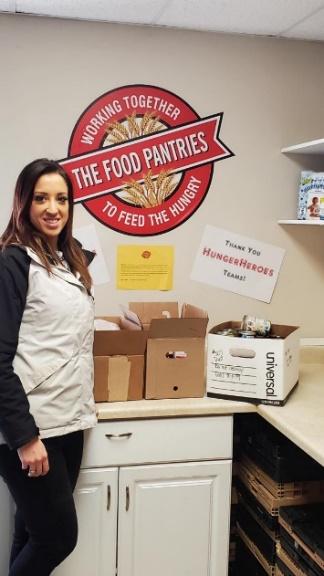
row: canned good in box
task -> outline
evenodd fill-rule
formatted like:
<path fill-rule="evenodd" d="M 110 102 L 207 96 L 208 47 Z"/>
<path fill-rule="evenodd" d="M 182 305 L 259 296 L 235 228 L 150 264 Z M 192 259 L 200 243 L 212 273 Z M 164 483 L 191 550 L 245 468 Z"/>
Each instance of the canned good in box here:
<path fill-rule="evenodd" d="M 242 321 L 241 325 L 241 329 L 245 331 L 254 331 L 258 335 L 262 336 L 266 336 L 270 333 L 271 327 L 271 322 L 268 320 L 249 315 L 244 315 Z"/>
<path fill-rule="evenodd" d="M 226 328 L 228 329 L 219 330 L 217 333 L 217 334 L 225 336 L 235 337 L 239 336 L 239 332 L 237 329 L 231 328 Z"/>
<path fill-rule="evenodd" d="M 255 338 L 256 334 L 256 332 L 251 330 L 239 330 L 239 336 L 242 338 Z"/>

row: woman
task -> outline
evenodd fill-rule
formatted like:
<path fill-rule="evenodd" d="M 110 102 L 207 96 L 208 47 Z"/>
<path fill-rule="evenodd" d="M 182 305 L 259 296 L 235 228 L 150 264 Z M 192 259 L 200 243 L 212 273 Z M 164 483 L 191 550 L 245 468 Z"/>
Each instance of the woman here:
<path fill-rule="evenodd" d="M 93 299 L 91 295 L 91 279 L 87 267 L 93 254 L 82 250 L 80 244 L 72 238 L 73 200 L 71 181 L 58 163 L 45 159 L 39 159 L 27 165 L 19 175 L 15 189 L 13 211 L 8 225 L 0 240 L 0 473 L 7 484 L 16 504 L 15 530 L 10 560 L 9 576 L 46 576 L 71 553 L 77 541 L 77 522 L 72 493 L 79 473 L 83 446 L 83 430 L 95 426 L 96 420 L 93 393 L 93 367 L 92 354 L 93 332 Z"/>

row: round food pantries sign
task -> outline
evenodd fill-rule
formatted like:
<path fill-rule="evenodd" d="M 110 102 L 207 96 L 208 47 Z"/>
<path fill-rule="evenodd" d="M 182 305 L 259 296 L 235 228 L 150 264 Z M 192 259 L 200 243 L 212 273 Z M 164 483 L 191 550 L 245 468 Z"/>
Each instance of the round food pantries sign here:
<path fill-rule="evenodd" d="M 223 114 L 219 113 L 202 119 L 185 101 L 167 90 L 148 85 L 128 85 L 105 93 L 92 103 L 81 115 L 73 131 L 69 144 L 68 157 L 60 162 L 69 174 L 73 182 L 75 203 L 82 203 L 91 214 L 105 225 L 121 233 L 138 236 L 150 236 L 164 233 L 177 227 L 192 215 L 204 199 L 211 183 L 214 162 L 234 155 L 220 139 L 219 135 Z"/>

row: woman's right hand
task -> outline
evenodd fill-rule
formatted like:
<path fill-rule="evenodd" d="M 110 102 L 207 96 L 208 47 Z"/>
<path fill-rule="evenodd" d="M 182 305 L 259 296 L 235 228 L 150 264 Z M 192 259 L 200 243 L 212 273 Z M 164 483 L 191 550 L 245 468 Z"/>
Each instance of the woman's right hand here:
<path fill-rule="evenodd" d="M 47 474 L 49 470 L 49 465 L 47 451 L 44 444 L 39 437 L 35 437 L 34 439 L 22 446 L 17 450 L 22 466 L 23 471 L 29 469 L 28 476 L 33 477 L 43 476 Z"/>

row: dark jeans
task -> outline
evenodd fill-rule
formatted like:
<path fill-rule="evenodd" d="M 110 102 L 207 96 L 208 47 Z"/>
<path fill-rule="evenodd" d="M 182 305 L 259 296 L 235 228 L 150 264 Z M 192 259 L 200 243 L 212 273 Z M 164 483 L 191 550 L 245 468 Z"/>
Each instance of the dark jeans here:
<path fill-rule="evenodd" d="M 83 448 L 83 432 L 79 431 L 67 435 L 43 440 L 48 453 L 50 470 L 47 475 L 34 478 L 28 477 L 28 471 L 21 470 L 21 464 L 17 452 L 4 445 L 0 445 L 0 473 L 7 485 L 16 504 L 15 528 L 10 560 L 9 576 L 48 576 L 56 566 L 60 564 L 73 550 L 77 541 L 77 517 L 73 497 L 73 493 L 79 473 Z"/>

